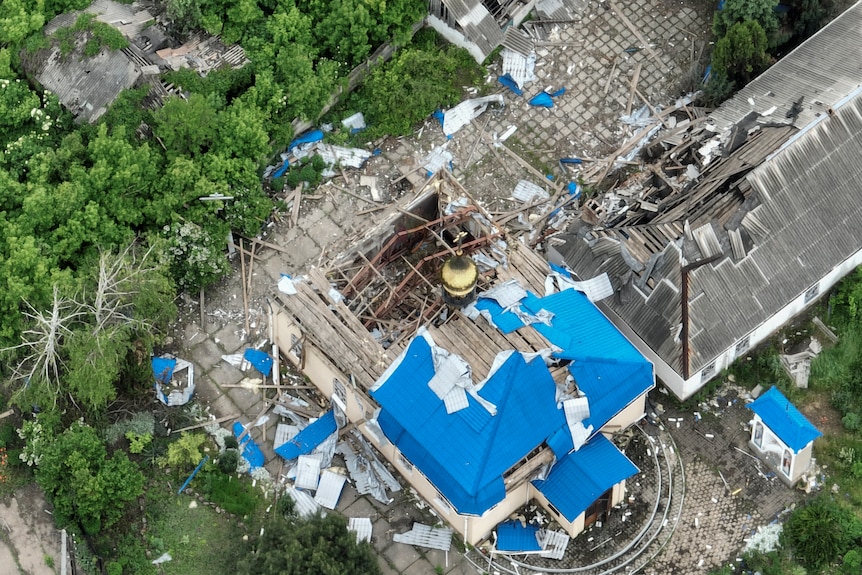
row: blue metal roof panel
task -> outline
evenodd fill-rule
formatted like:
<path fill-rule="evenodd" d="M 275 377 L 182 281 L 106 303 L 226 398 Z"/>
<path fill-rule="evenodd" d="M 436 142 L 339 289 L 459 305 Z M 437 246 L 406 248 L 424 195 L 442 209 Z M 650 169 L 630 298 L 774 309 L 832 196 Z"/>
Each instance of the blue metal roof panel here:
<path fill-rule="evenodd" d="M 639 362 L 646 361 L 642 355 L 617 329 L 584 294 L 573 289 L 568 289 L 539 299 L 530 293 L 525 299 L 522 307 L 534 314 L 543 309 L 553 313 L 552 325 L 533 324 L 534 328 L 563 351 L 559 356 L 566 359 L 587 358 L 603 358 Z"/>
<path fill-rule="evenodd" d="M 534 552 L 543 550 L 537 539 L 539 527 L 534 525 L 523 526 L 520 521 L 508 521 L 499 524 L 496 529 L 497 535 L 496 549 L 503 552 L 516 553 Z"/>
<path fill-rule="evenodd" d="M 585 394 L 589 402 L 590 416 L 584 420 L 584 426 L 593 425 L 597 432 L 613 417 L 638 397 L 653 387 L 655 382 L 652 365 L 642 357 L 640 362 L 619 362 L 612 360 L 591 359 L 586 361 L 575 360 L 569 366 L 579 390 Z"/>
<path fill-rule="evenodd" d="M 573 451 L 562 458 L 553 466 L 546 480 L 536 480 L 532 483 L 567 520 L 573 521 L 605 492 L 613 486 L 639 472 L 638 468 L 603 435 L 598 434 L 577 451 Z"/>
<path fill-rule="evenodd" d="M 370 393 L 383 408 L 378 420 L 385 434 L 440 491 L 459 512 L 481 514 L 505 496 L 502 474 L 565 424 L 565 415 L 556 406 L 554 381 L 540 357 L 528 364 L 520 353 L 513 353 L 479 391 L 479 395 L 496 406 L 497 414 L 492 416 L 468 394 L 468 408 L 450 414 L 446 413 L 445 405 L 427 385 L 434 373 L 430 344 L 422 337 L 417 337 L 409 345 L 401 362 L 388 379 Z"/>
<path fill-rule="evenodd" d="M 491 315 L 495 326 L 502 332 L 508 334 L 524 326 L 524 323 L 519 319 L 517 315 L 509 311 L 505 311 L 494 299 L 484 298 L 480 297 L 475 304 L 476 309 L 488 311 Z"/>
<path fill-rule="evenodd" d="M 293 459 L 311 452 L 332 434 L 336 431 L 337 427 L 333 411 L 331 409 L 322 416 L 302 430 L 293 438 L 275 449 L 275 453 L 288 460 Z"/>
<path fill-rule="evenodd" d="M 559 429 L 547 439 L 548 445 L 558 459 L 562 457 L 574 448 L 574 445 L 571 433 L 568 426 L 564 426 Z"/>
<path fill-rule="evenodd" d="M 797 453 L 822 434 L 777 388 L 773 386 L 756 400 L 747 406 L 763 420 L 764 424 L 768 427 L 790 448 Z"/>

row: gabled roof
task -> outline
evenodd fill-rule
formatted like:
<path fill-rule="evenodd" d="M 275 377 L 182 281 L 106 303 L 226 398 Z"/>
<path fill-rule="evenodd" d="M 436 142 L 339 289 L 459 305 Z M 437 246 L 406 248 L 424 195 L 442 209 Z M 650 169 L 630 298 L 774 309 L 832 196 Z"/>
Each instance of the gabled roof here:
<path fill-rule="evenodd" d="M 382 408 L 378 421 L 385 434 L 399 449 L 437 488 L 461 514 L 481 514 L 506 496 L 502 475 L 565 423 L 564 413 L 556 406 L 554 382 L 541 357 L 527 363 L 519 352 L 511 353 L 500 368 L 488 379 L 478 392 L 478 396 L 497 407 L 494 416 L 472 396 L 468 395 L 468 407 L 450 414 L 428 384 L 435 372 L 429 338 L 418 336 L 412 341 L 397 366 L 370 392 Z"/>
<path fill-rule="evenodd" d="M 288 460 L 310 453 L 325 440 L 336 431 L 337 427 L 334 412 L 330 410 L 302 430 L 294 437 L 290 439 L 275 449 L 275 453 Z"/>
<path fill-rule="evenodd" d="M 567 520 L 573 521 L 605 492 L 619 482 L 639 472 L 638 468 L 603 435 L 598 434 L 579 450 L 571 452 L 556 462 L 546 480 L 536 480 L 532 483 Z"/>
<path fill-rule="evenodd" d="M 810 423 L 807 418 L 774 386 L 746 407 L 750 409 L 762 419 L 764 424 L 772 430 L 778 438 L 796 453 L 797 453 L 822 434 L 814 425 Z"/>
<path fill-rule="evenodd" d="M 551 342 L 562 350 L 554 355 L 563 359 L 582 360 L 600 359 L 621 362 L 630 362 L 649 365 L 648 361 L 642 355 L 596 307 L 584 294 L 573 289 L 568 289 L 540 298 L 530 294 L 524 301 L 524 307 L 534 314 L 543 309 L 554 314 L 550 327 L 541 323 L 533 324 L 534 328 Z"/>

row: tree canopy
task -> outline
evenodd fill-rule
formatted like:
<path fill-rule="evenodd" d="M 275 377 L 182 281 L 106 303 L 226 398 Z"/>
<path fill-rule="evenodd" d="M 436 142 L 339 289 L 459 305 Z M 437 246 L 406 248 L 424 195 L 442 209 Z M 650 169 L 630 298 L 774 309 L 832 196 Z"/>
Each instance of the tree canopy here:
<path fill-rule="evenodd" d="M 126 504 L 143 493 L 144 477 L 136 465 L 121 450 L 109 457 L 103 441 L 94 429 L 80 422 L 76 422 L 46 445 L 36 467 L 36 480 L 53 502 L 56 522 L 60 527 L 75 523 L 91 535 L 114 525 L 122 517 Z"/>
<path fill-rule="evenodd" d="M 248 552 L 239 560 L 236 572 L 240 575 L 305 575 L 309 573 L 318 573 L 328 575 L 379 575 L 380 571 L 373 549 L 369 543 L 357 543 L 355 534 L 347 530 L 347 519 L 333 514 L 308 518 L 287 518 L 275 513 L 263 526 L 262 533 L 250 539 Z"/>

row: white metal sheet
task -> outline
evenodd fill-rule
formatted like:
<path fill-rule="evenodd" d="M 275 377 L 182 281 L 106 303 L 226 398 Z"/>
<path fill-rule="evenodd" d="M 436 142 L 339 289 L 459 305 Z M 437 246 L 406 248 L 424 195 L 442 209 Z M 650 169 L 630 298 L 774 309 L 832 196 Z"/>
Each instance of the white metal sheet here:
<path fill-rule="evenodd" d="M 449 528 L 437 528 L 419 523 L 414 523 L 413 528 L 408 532 L 401 534 L 395 534 L 392 539 L 397 542 L 445 551 L 450 550 L 453 530 Z"/>
<path fill-rule="evenodd" d="M 301 489 L 316 490 L 318 486 L 321 462 L 319 456 L 315 455 L 302 455 L 298 457 L 295 484 L 296 487 Z"/>
<path fill-rule="evenodd" d="M 539 542 L 543 549 L 540 555 L 543 557 L 558 560 L 562 559 L 564 555 L 570 540 L 569 535 L 561 531 L 543 530 L 539 531 Z"/>
<path fill-rule="evenodd" d="M 372 531 L 373 527 L 370 518 L 366 517 L 360 517 L 358 518 L 349 518 L 348 530 L 355 533 L 358 543 L 367 542 L 371 543 Z"/>
<path fill-rule="evenodd" d="M 330 470 L 324 470 L 320 478 L 316 494 L 314 499 L 320 506 L 333 510 L 336 508 L 345 483 L 347 478 L 345 476 Z"/>

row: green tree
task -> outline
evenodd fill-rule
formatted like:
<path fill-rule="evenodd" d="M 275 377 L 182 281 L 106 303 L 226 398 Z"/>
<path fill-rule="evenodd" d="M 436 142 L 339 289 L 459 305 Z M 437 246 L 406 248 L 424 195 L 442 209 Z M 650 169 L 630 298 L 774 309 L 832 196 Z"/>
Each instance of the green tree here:
<path fill-rule="evenodd" d="M 278 514 L 274 514 L 263 527 L 262 533 L 249 540 L 249 552 L 240 557 L 237 571 L 238 575 L 304 575 L 308 573 L 372 575 L 379 575 L 380 571 L 373 549 L 368 543 L 357 543 L 355 534 L 347 530 L 347 519 L 331 514 L 324 517 L 318 516 L 307 519 L 293 518 L 288 519 Z"/>
<path fill-rule="evenodd" d="M 104 443 L 93 428 L 77 421 L 47 445 L 42 453 L 35 471 L 36 480 L 54 504 L 55 521 L 59 527 L 77 524 L 87 533 L 93 535 L 113 526 L 122 517 L 127 503 L 143 493 L 144 477 L 136 464 L 129 460 L 125 453 L 120 451 L 109 457 Z"/>
<path fill-rule="evenodd" d="M 839 504 L 826 494 L 822 494 L 794 512 L 786 523 L 781 535 L 782 545 L 789 546 L 793 549 L 796 557 L 804 564 L 818 569 L 844 555 L 862 534 L 862 525 L 850 510 Z"/>
<path fill-rule="evenodd" d="M 415 125 L 439 107 L 451 106 L 460 100 L 462 87 L 474 83 L 480 76 L 480 69 L 466 51 L 451 46 L 440 50 L 405 48 L 396 53 L 390 62 L 373 70 L 348 103 L 353 107 L 363 111 L 370 128 L 363 132 L 363 136 L 372 139 L 384 134 L 403 135 L 410 133 Z"/>
<path fill-rule="evenodd" d="M 177 28 L 185 32 L 199 28 L 202 20 L 201 4 L 200 0 L 167 0 L 166 5 L 166 12 L 168 17 Z"/>
<path fill-rule="evenodd" d="M 712 58 L 713 73 L 718 77 L 725 76 L 728 80 L 736 85 L 744 85 L 766 68 L 769 62 L 769 57 L 767 53 L 767 38 L 765 33 L 758 22 L 753 20 L 749 20 L 745 22 L 733 24 L 725 36 L 719 39 L 716 43 Z"/>
<path fill-rule="evenodd" d="M 1 0 L 0 5 L 0 44 L 14 44 L 20 42 L 32 33 L 41 29 L 45 22 L 44 5 L 44 0 Z"/>
<path fill-rule="evenodd" d="M 324 15 L 315 28 L 317 40 L 331 58 L 344 63 L 351 67 L 361 63 L 372 51 L 371 36 L 377 23 L 367 8 L 364 0 L 335 0 L 326 4 L 326 9 L 321 11 Z"/>
<path fill-rule="evenodd" d="M 716 11 L 713 24 L 713 33 L 717 39 L 727 34 L 734 24 L 752 21 L 757 22 L 770 40 L 774 39 L 779 29 L 779 20 L 775 8 L 779 5 L 779 0 L 726 0 L 722 10 Z"/>
<path fill-rule="evenodd" d="M 210 101 L 200 94 L 193 93 L 186 99 L 176 97 L 170 98 L 161 109 L 154 114 L 155 122 L 154 132 L 165 147 L 169 159 L 183 154 L 192 157 L 198 156 L 207 150 L 216 134 L 217 124 L 217 111 Z"/>

